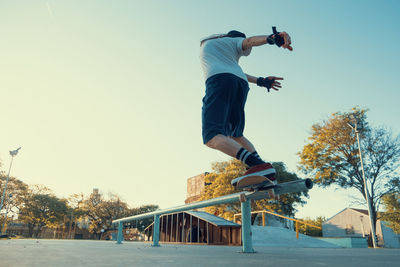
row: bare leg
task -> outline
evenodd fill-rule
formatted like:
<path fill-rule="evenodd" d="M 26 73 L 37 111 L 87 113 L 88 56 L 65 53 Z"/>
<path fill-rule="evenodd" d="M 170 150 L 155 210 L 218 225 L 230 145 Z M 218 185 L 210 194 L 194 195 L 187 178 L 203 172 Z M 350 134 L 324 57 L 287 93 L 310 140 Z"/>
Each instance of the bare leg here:
<path fill-rule="evenodd" d="M 242 136 L 243 137 L 230 137 L 242 146 L 248 151 L 251 153 L 252 153 L 256 150 L 254 146 L 246 137 Z"/>
<path fill-rule="evenodd" d="M 242 146 L 236 141 L 235 140 L 220 134 L 215 136 L 209 141 L 205 144 L 209 147 L 220 151 L 230 156 L 235 158 L 238 152 Z"/>

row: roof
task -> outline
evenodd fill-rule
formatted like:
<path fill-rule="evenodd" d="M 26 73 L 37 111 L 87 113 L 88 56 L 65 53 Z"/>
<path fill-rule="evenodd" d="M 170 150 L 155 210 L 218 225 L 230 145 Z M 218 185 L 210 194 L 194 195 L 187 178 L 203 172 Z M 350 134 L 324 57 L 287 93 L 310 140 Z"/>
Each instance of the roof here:
<path fill-rule="evenodd" d="M 366 210 L 361 209 L 349 208 L 351 209 L 358 212 L 363 213 L 365 215 L 369 215 L 368 211 Z"/>
<path fill-rule="evenodd" d="M 323 222 L 323 224 L 327 223 L 329 221 L 333 218 L 345 211 L 348 210 L 352 210 L 363 214 L 368 216 L 369 215 L 367 210 L 360 209 L 350 208 L 346 208 L 344 209 L 327 219 Z"/>
<path fill-rule="evenodd" d="M 198 211 L 186 211 L 186 213 L 199 218 L 212 224 L 216 226 L 227 226 L 240 227 L 242 226 L 231 221 L 225 219 L 206 212 Z"/>
<path fill-rule="evenodd" d="M 323 223 L 324 224 L 331 220 L 333 218 L 338 215 L 344 211 L 348 209 L 349 208 L 346 208 L 344 209 L 332 216 L 325 220 Z"/>

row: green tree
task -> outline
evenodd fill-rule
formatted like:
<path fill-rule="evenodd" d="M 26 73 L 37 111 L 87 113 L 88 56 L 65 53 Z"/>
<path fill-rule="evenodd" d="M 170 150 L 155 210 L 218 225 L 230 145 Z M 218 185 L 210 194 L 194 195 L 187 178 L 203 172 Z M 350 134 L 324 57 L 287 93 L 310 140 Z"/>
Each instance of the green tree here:
<path fill-rule="evenodd" d="M 316 228 L 306 224 L 300 224 L 299 228 L 299 232 L 303 234 L 308 234 L 306 235 L 320 237 L 322 236 L 322 224 L 326 219 L 326 218 L 322 216 L 319 216 L 314 219 L 307 217 L 306 218 L 301 220 L 302 221 L 309 224 L 320 227 L 321 229 Z"/>
<path fill-rule="evenodd" d="M 74 234 L 76 230 L 78 220 L 87 218 L 87 214 L 83 208 L 83 204 L 85 200 L 84 194 L 82 193 L 76 193 L 74 194 L 73 194 L 67 198 L 68 204 L 69 209 L 68 207 L 67 215 L 65 218 L 65 223 L 64 227 L 66 228 L 68 233 L 67 237 L 70 238 L 74 238 Z"/>
<path fill-rule="evenodd" d="M 100 238 L 102 230 L 106 230 L 111 229 L 112 225 L 112 221 L 118 218 L 125 217 L 130 214 L 130 210 L 127 204 L 121 200 L 119 196 L 111 194 L 108 199 L 105 199 L 102 194 L 95 192 L 89 196 L 89 198 L 83 201 L 82 209 L 83 213 L 87 215 L 90 222 L 89 227 L 89 231 L 94 234 L 98 238 Z"/>
<path fill-rule="evenodd" d="M 231 184 L 231 180 L 243 175 L 246 170 L 246 166 L 242 162 L 235 159 L 231 159 L 233 160 L 213 163 L 212 168 L 213 171 L 207 174 L 205 178 L 206 187 L 201 197 L 201 200 L 205 200 L 230 194 L 241 191 L 235 189 Z M 295 207 L 296 203 L 301 205 L 305 203 L 301 196 L 308 196 L 307 192 L 280 195 L 279 201 L 272 201 L 267 199 L 263 200 L 252 201 L 252 210 L 265 210 L 263 209 L 273 210 L 278 213 L 287 215 L 288 216 L 293 216 L 296 211 Z M 240 203 L 231 203 L 222 205 L 207 207 L 205 210 L 210 213 L 232 220 L 235 213 L 240 213 Z M 273 165 L 277 172 L 276 177 L 279 183 L 291 181 L 299 179 L 296 174 L 288 172 L 285 166 L 282 162 L 275 162 Z"/>
<path fill-rule="evenodd" d="M 1 210 L 2 215 L 0 217 L 0 227 L 4 225 L 5 215 L 7 212 L 7 221 L 8 221 L 17 214 L 19 209 L 23 206 L 25 198 L 28 193 L 28 185 L 14 177 L 10 177 L 8 183 L 2 211 Z M 3 192 L 7 176 L 0 174 L 0 194 L 4 193 Z"/>
<path fill-rule="evenodd" d="M 44 226 L 51 228 L 55 228 L 56 227 L 63 222 L 64 216 L 66 215 L 68 207 L 67 208 L 66 200 L 60 199 L 53 195 L 47 194 L 31 194 L 26 200 L 24 206 L 20 209 L 19 218 L 24 223 L 28 224 L 29 230 L 29 237 L 32 237 L 33 231 L 36 226 L 35 237 L 38 237 Z"/>
<path fill-rule="evenodd" d="M 143 205 L 137 208 L 135 208 L 131 209 L 131 214 L 128 216 L 132 216 L 146 213 L 154 211 L 160 208 L 158 207 L 160 206 L 151 204 L 149 205 Z M 153 222 L 153 219 L 152 218 L 149 218 L 145 219 L 139 220 L 136 222 L 132 222 L 131 224 L 135 226 L 140 231 L 142 231 L 147 227 Z"/>
<path fill-rule="evenodd" d="M 382 214 L 381 219 L 382 220 L 388 222 L 388 225 L 395 233 L 400 234 L 400 193 L 398 192 L 393 192 L 395 193 L 386 194 L 383 198 L 383 204 L 385 208 L 386 211 Z"/>
<path fill-rule="evenodd" d="M 327 187 L 333 184 L 337 185 L 343 188 L 354 188 L 359 191 L 365 202 L 364 185 L 360 163 L 357 139 L 354 132 L 348 125 L 351 115 L 357 119 L 358 124 L 362 126 L 359 131 L 360 137 L 361 148 L 363 156 L 365 175 L 372 204 L 372 215 L 375 223 L 377 219 L 377 212 L 382 197 L 393 189 L 390 184 L 399 179 L 397 171 L 399 166 L 400 150 L 399 137 L 393 138 L 391 132 L 384 127 L 374 128 L 368 125 L 366 114 L 367 110 L 356 107 L 349 112 L 336 112 L 327 120 L 312 126 L 312 134 L 308 139 L 309 141 L 303 148 L 299 154 L 300 158 L 300 168 L 305 174 L 314 176 L 314 182 L 323 187 Z"/>

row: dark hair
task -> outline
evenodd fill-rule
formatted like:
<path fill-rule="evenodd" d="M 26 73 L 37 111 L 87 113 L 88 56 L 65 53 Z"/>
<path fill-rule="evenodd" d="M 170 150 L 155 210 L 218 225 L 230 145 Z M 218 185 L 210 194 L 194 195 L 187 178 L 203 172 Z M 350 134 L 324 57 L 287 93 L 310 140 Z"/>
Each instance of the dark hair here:
<path fill-rule="evenodd" d="M 227 37 L 233 38 L 238 37 L 246 38 L 246 35 L 243 33 L 235 30 L 231 30 L 233 31 L 230 31 L 226 34 L 217 34 L 209 37 L 202 40 L 201 39 L 200 46 L 204 43 L 204 42 L 209 40 L 216 39 L 220 38 Z"/>
<path fill-rule="evenodd" d="M 230 31 L 227 34 L 227 36 L 232 38 L 239 37 L 246 38 L 246 35 L 244 33 L 234 30 Z"/>

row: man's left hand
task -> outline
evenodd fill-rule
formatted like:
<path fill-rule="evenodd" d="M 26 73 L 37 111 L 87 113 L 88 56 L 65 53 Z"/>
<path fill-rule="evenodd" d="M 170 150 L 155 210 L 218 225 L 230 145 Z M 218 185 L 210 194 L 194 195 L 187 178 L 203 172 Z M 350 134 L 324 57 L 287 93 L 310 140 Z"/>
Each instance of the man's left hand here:
<path fill-rule="evenodd" d="M 281 84 L 279 81 L 284 79 L 282 77 L 270 76 L 269 76 L 265 78 L 261 77 L 257 79 L 257 85 L 262 87 L 266 87 L 269 93 L 270 89 L 273 89 L 277 91 L 281 88 L 282 88 Z"/>

